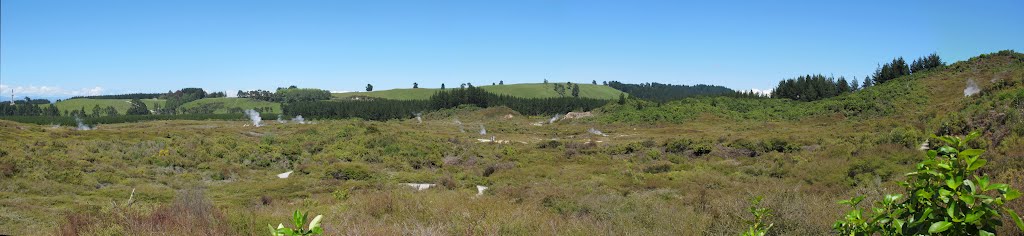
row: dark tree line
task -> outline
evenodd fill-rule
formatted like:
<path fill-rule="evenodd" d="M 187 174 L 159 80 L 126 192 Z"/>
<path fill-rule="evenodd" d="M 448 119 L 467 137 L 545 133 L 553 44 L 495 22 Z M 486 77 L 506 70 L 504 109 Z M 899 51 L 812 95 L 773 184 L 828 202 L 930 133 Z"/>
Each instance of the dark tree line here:
<path fill-rule="evenodd" d="M 50 104 L 51 102 L 47 99 L 33 99 L 29 97 L 25 97 L 24 100 L 15 100 L 14 103 L 17 104 L 37 104 L 35 105 L 44 104 Z"/>
<path fill-rule="evenodd" d="M 743 98 L 768 98 L 772 97 L 768 94 L 765 94 L 759 93 L 752 91 L 734 91 L 736 92 L 719 95 L 722 96 L 728 97 Z"/>
<path fill-rule="evenodd" d="M 461 105 L 474 105 L 480 107 L 506 106 L 525 115 L 545 115 L 565 113 L 571 111 L 590 110 L 608 104 L 609 100 L 570 97 L 548 98 L 522 98 L 490 93 L 480 88 L 467 84 L 465 88 L 450 89 L 439 91 L 428 100 L 392 100 L 375 98 L 355 100 L 333 101 L 319 101 L 282 104 L 283 113 L 290 116 L 300 115 L 313 118 L 347 118 L 354 117 L 371 120 L 384 120 L 413 118 L 415 113 L 457 107 Z"/>
<path fill-rule="evenodd" d="M 878 67 L 872 76 L 872 81 L 876 84 L 880 84 L 906 75 L 931 69 L 945 66 L 945 64 L 938 55 L 933 53 L 927 56 L 924 56 L 914 60 L 909 66 L 902 57 L 896 58 L 891 62 Z"/>
<path fill-rule="evenodd" d="M 430 99 L 431 107 L 436 110 L 456 107 L 462 105 L 475 105 L 481 107 L 505 106 L 517 111 L 525 115 L 529 115 L 556 114 L 579 110 L 590 110 L 605 105 L 611 101 L 607 100 L 573 97 L 541 98 L 523 98 L 506 95 L 499 95 L 487 92 L 483 89 L 470 85 L 466 88 L 454 89 L 436 92 Z"/>
<path fill-rule="evenodd" d="M 687 85 L 678 85 L 655 83 L 627 84 L 616 81 L 608 81 L 607 85 L 618 90 L 625 92 L 636 98 L 652 101 L 661 102 L 665 102 L 689 97 L 725 95 L 735 94 L 734 90 L 721 86 L 700 84 L 691 86 Z"/>
<path fill-rule="evenodd" d="M 822 75 L 807 75 L 792 79 L 787 79 L 780 81 L 777 87 L 772 91 L 772 98 L 785 98 L 802 101 L 812 101 L 837 96 L 844 93 L 854 91 L 890 81 L 897 78 L 915 73 L 945 66 L 945 64 L 938 55 L 933 53 L 927 56 L 918 58 L 908 65 L 902 57 L 895 58 L 890 62 L 878 67 L 872 75 L 864 78 L 863 82 L 859 82 L 855 79 L 851 82 L 842 77 L 836 79 L 832 77 L 826 77 Z"/>
<path fill-rule="evenodd" d="M 331 95 L 329 91 L 320 89 L 302 88 L 297 88 L 295 85 L 287 88 L 279 88 L 274 92 L 263 90 L 243 91 L 239 90 L 237 93 L 237 97 L 242 98 L 248 98 L 258 100 L 273 102 L 286 103 L 303 102 L 325 100 L 331 99 Z"/>
<path fill-rule="evenodd" d="M 523 98 L 504 95 L 497 95 L 491 94 L 489 106 L 506 106 L 524 115 L 543 115 L 562 114 L 573 111 L 582 111 L 591 110 L 606 105 L 611 101 L 607 100 L 588 98 L 569 97 L 547 98 Z"/>
<path fill-rule="evenodd" d="M 218 98 L 227 97 L 226 92 L 212 92 L 214 93 L 210 93 L 205 97 L 208 98 Z"/>
<path fill-rule="evenodd" d="M 827 77 L 818 73 L 818 75 L 806 75 L 791 79 L 781 80 L 778 85 L 772 92 L 772 98 L 784 98 L 801 101 L 812 101 L 837 96 L 841 94 L 853 91 L 854 87 L 843 77 L 836 78 L 832 77 Z"/>
<path fill-rule="evenodd" d="M 282 104 L 283 113 L 289 116 L 301 115 L 308 118 L 317 118 L 321 119 L 330 118 L 360 118 L 370 120 L 385 120 L 411 118 L 414 113 L 421 112 L 429 108 L 429 101 L 423 100 L 399 100 L 377 99 L 372 99 L 368 100 L 319 101 L 296 103 Z"/>
<path fill-rule="evenodd" d="M 911 64 L 911 72 L 915 73 L 935 68 L 943 67 L 945 64 L 937 54 L 933 53 L 932 54 L 915 59 Z"/>
<path fill-rule="evenodd" d="M 25 103 L 18 103 L 12 104 L 9 102 L 0 102 L 0 116 L 58 116 L 61 114 L 54 104 L 50 104 L 45 108 L 41 107 L 37 104 Z"/>

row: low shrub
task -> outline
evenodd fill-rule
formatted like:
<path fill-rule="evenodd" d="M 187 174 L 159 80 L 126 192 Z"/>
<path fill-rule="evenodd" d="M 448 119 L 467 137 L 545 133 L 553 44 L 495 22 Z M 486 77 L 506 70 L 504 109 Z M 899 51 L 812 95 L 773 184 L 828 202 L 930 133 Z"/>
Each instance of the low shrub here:
<path fill-rule="evenodd" d="M 366 166 L 358 164 L 346 163 L 337 163 L 329 166 L 326 173 L 327 177 L 332 178 L 339 180 L 367 180 L 372 178 L 373 174 Z"/>

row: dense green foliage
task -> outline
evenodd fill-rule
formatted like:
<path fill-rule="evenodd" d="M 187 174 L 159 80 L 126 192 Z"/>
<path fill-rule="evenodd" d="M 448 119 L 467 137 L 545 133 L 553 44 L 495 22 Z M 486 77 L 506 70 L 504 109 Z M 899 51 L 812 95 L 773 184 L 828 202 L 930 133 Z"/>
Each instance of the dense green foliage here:
<path fill-rule="evenodd" d="M 132 99 L 131 102 L 131 106 L 126 113 L 128 115 L 147 115 L 151 114 L 151 112 L 145 103 L 144 103 L 138 99 Z M 113 111 L 116 112 L 116 110 Z"/>
<path fill-rule="evenodd" d="M 545 98 L 522 98 L 505 95 L 497 95 L 486 91 L 478 87 L 470 86 L 466 88 L 445 90 L 437 92 L 430 100 L 432 109 L 440 109 L 453 108 L 462 105 L 473 105 L 481 107 L 492 107 L 503 106 L 508 107 L 524 115 L 542 115 L 559 114 L 574 111 L 579 111 L 590 110 L 607 104 L 611 101 L 598 99 L 571 97 Z"/>
<path fill-rule="evenodd" d="M 358 118 L 370 120 L 379 120 L 402 119 L 414 117 L 414 113 L 426 111 L 430 106 L 430 101 L 416 100 L 407 101 L 399 100 L 375 99 L 359 100 L 322 101 L 282 104 L 282 110 L 284 114 L 291 116 L 301 115 L 304 117 L 321 119 L 334 118 Z"/>
<path fill-rule="evenodd" d="M 945 64 L 937 54 L 934 53 L 927 56 L 924 56 L 914 60 L 911 64 L 910 69 L 912 73 L 916 73 L 935 68 L 939 68 L 945 66 Z"/>
<path fill-rule="evenodd" d="M 945 64 L 938 55 L 934 53 L 917 59 L 912 64 L 908 65 L 902 57 L 895 58 L 890 62 L 878 67 L 872 76 L 872 80 L 875 84 L 879 84 L 887 82 L 899 77 L 931 69 L 945 66 Z"/>
<path fill-rule="evenodd" d="M 286 88 L 279 88 L 274 92 L 262 90 L 244 91 L 239 90 L 236 97 L 243 98 L 249 98 L 257 100 L 272 102 L 285 103 L 305 102 L 310 101 L 328 100 L 331 99 L 331 93 L 328 91 L 320 89 L 306 88 L 298 88 L 294 86 Z"/>
<path fill-rule="evenodd" d="M 893 61 L 885 64 L 877 68 L 872 77 L 873 82 L 877 84 L 881 84 L 902 76 L 911 74 L 910 68 L 902 57 L 894 58 Z"/>
<path fill-rule="evenodd" d="M 992 183 L 989 176 L 979 175 L 980 169 L 988 162 L 980 156 L 986 151 L 979 149 L 968 149 L 968 142 L 980 136 L 980 133 L 972 133 L 963 139 L 948 136 L 936 138 L 950 145 L 927 151 L 927 159 L 917 164 L 916 171 L 906 174 L 911 178 L 899 184 L 907 189 L 904 194 L 886 195 L 883 200 L 874 204 L 871 212 L 860 210 L 857 206 L 865 197 L 856 197 L 840 202 L 855 208 L 833 226 L 840 235 L 920 235 L 941 233 L 945 235 L 995 235 L 996 227 L 1003 225 L 1000 212 L 1006 213 L 1023 233 L 1024 225 L 1016 212 L 1011 209 L 1003 207 L 1004 204 L 1021 196 L 1020 192 L 1006 184 Z"/>
<path fill-rule="evenodd" d="M 853 88 L 847 80 L 843 77 L 836 78 L 832 77 L 827 77 L 818 73 L 818 75 L 805 75 L 792 79 L 788 79 L 780 81 L 776 88 L 771 93 L 773 98 L 784 98 L 801 101 L 813 101 L 833 97 L 853 91 Z"/>
<path fill-rule="evenodd" d="M 722 86 L 700 84 L 691 86 L 687 85 L 678 85 L 655 83 L 627 84 L 616 81 L 608 81 L 607 85 L 618 90 L 625 92 L 634 97 L 651 101 L 663 102 L 691 97 L 717 95 L 724 95 L 736 93 L 733 90 Z"/>
<path fill-rule="evenodd" d="M 44 104 L 50 104 L 51 102 L 47 99 L 33 99 L 29 97 L 26 97 L 22 100 L 14 100 L 13 102 L 16 104 L 37 104 L 35 105 Z"/>
<path fill-rule="evenodd" d="M 12 104 L 8 102 L 0 102 L 0 116 L 58 116 L 59 112 L 55 105 L 51 104 L 47 105 L 45 109 L 36 104 L 26 103 L 20 103 Z"/>

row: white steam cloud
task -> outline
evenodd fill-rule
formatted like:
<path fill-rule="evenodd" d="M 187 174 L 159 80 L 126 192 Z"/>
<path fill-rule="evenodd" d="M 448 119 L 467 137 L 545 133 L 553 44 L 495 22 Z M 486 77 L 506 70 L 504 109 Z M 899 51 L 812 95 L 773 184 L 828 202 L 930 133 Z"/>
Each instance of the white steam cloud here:
<path fill-rule="evenodd" d="M 306 124 L 306 122 L 304 118 L 300 115 L 298 115 L 290 120 L 292 121 L 292 122 L 300 124 Z"/>
<path fill-rule="evenodd" d="M 607 135 L 600 131 L 594 128 L 591 128 L 587 131 L 590 133 L 595 134 L 593 135 L 607 136 Z"/>
<path fill-rule="evenodd" d="M 252 109 L 248 109 L 250 110 L 245 110 L 244 112 L 248 117 L 252 123 L 252 125 L 256 127 L 260 127 L 262 119 L 259 113 Z"/>
<path fill-rule="evenodd" d="M 77 130 L 84 131 L 90 130 L 94 129 L 94 128 L 84 124 L 82 120 L 78 117 L 76 115 L 75 120 L 77 124 Z"/>
<path fill-rule="evenodd" d="M 461 133 L 465 133 L 465 130 L 463 124 L 459 119 L 455 118 L 454 121 L 454 123 L 458 126 L 459 130 Z"/>
<path fill-rule="evenodd" d="M 548 124 L 551 124 L 555 122 L 556 121 L 558 121 L 561 117 L 561 115 L 560 114 L 556 114 L 555 116 L 551 118 L 548 122 Z"/>
<path fill-rule="evenodd" d="M 964 90 L 964 96 L 970 96 L 979 93 L 980 91 L 979 87 L 973 79 L 968 79 L 966 88 Z"/>
<path fill-rule="evenodd" d="M 487 132 L 483 124 L 481 124 L 480 127 L 480 135 L 486 135 L 487 133 Z"/>

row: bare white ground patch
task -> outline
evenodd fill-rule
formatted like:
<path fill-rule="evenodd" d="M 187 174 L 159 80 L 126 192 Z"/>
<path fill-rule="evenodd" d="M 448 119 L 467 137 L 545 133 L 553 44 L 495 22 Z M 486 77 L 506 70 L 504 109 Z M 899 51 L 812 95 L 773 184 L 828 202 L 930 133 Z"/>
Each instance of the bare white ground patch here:
<path fill-rule="evenodd" d="M 289 171 L 287 172 L 286 172 L 279 174 L 276 175 L 278 178 L 285 179 L 289 177 L 293 172 L 294 171 Z"/>
<path fill-rule="evenodd" d="M 436 186 L 436 184 L 416 183 L 401 183 L 403 184 L 411 187 L 418 191 L 420 191 L 428 189 L 432 187 Z"/>
<path fill-rule="evenodd" d="M 477 196 L 480 196 L 484 194 L 484 191 L 488 189 L 488 187 L 479 185 L 476 185 L 477 191 L 478 189 Z"/>

